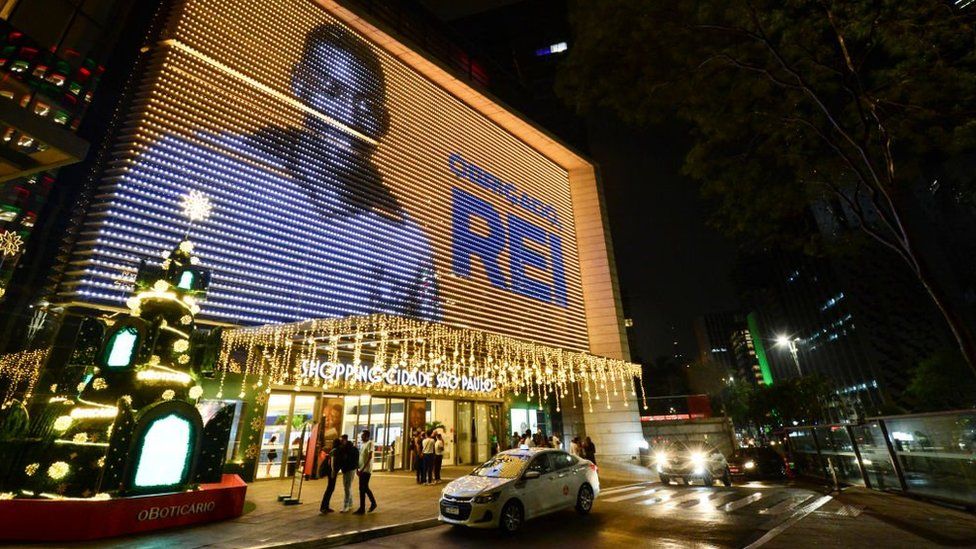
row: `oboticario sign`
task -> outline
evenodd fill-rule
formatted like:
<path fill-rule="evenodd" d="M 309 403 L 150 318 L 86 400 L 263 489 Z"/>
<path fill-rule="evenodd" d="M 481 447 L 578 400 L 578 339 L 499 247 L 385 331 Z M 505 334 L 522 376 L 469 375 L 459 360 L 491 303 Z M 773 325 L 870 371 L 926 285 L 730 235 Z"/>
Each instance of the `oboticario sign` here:
<path fill-rule="evenodd" d="M 434 373 L 396 367 L 388 368 L 317 361 L 305 359 L 300 364 L 300 378 L 318 378 L 328 382 L 366 383 L 375 384 L 383 383 L 388 385 L 423 388 L 450 389 L 487 393 L 492 392 L 496 386 L 494 380 L 475 376 L 459 376 L 444 372 Z"/>

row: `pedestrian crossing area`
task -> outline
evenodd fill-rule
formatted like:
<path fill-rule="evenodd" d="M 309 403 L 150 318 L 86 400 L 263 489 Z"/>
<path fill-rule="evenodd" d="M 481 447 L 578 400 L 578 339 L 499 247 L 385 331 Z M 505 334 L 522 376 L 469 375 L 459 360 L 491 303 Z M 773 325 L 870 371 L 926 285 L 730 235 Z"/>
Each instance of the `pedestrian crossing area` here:
<path fill-rule="evenodd" d="M 650 507 L 662 511 L 676 511 L 730 513 L 747 513 L 774 516 L 792 512 L 814 499 L 815 494 L 805 491 L 772 488 L 758 489 L 747 487 L 720 488 L 687 486 L 667 486 L 658 484 L 644 483 L 642 484 L 612 488 L 602 491 L 597 499 L 598 503 L 624 504 L 638 508 Z"/>

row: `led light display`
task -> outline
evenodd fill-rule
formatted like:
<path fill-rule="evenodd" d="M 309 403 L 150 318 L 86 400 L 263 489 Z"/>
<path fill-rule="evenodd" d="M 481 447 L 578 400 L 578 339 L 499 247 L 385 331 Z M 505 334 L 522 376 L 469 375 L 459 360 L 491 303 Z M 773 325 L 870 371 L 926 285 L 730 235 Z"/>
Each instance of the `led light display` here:
<path fill-rule="evenodd" d="M 184 483 L 189 462 L 191 426 L 189 421 L 173 413 L 155 421 L 145 433 L 133 484 L 138 487 L 168 486 Z"/>
<path fill-rule="evenodd" d="M 161 263 L 156 250 L 169 248 L 190 232 L 202 265 L 213 270 L 207 301 L 201 304 L 200 318 L 245 325 L 375 314 L 439 321 L 521 337 L 580 351 L 588 348 L 575 228 L 568 175 L 564 169 L 400 61 L 343 25 L 320 6 L 306 0 L 187 0 L 175 3 L 162 39 L 154 44 L 74 252 L 62 296 L 73 301 L 121 306 L 130 291 L 131 273 L 142 259 Z M 189 227 L 183 215 L 187 193 L 207 197 L 208 223 Z"/>

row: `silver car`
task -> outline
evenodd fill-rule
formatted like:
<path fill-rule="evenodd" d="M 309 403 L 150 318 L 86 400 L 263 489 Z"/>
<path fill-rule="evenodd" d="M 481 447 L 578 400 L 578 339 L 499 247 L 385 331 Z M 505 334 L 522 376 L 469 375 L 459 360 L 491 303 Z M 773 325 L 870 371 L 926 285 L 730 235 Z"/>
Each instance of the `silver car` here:
<path fill-rule="evenodd" d="M 581 514 L 588 514 L 600 490 L 596 464 L 557 449 L 541 448 L 520 448 L 501 452 L 468 474 L 448 484 L 441 493 L 439 519 L 445 523 L 476 528 L 499 528 L 508 534 L 519 530 L 526 520 L 564 509 L 574 508 Z"/>

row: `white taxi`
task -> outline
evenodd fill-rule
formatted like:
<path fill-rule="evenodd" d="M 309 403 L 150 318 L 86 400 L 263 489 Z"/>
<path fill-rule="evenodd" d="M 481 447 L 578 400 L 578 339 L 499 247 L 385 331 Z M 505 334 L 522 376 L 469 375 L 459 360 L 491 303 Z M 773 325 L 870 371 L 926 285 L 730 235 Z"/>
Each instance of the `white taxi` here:
<path fill-rule="evenodd" d="M 526 520 L 564 509 L 574 508 L 581 514 L 588 514 L 600 489 L 596 464 L 557 449 L 525 447 L 501 452 L 469 474 L 446 485 L 441 494 L 439 519 L 446 523 L 477 528 L 498 528 L 507 533 L 518 531 Z"/>

